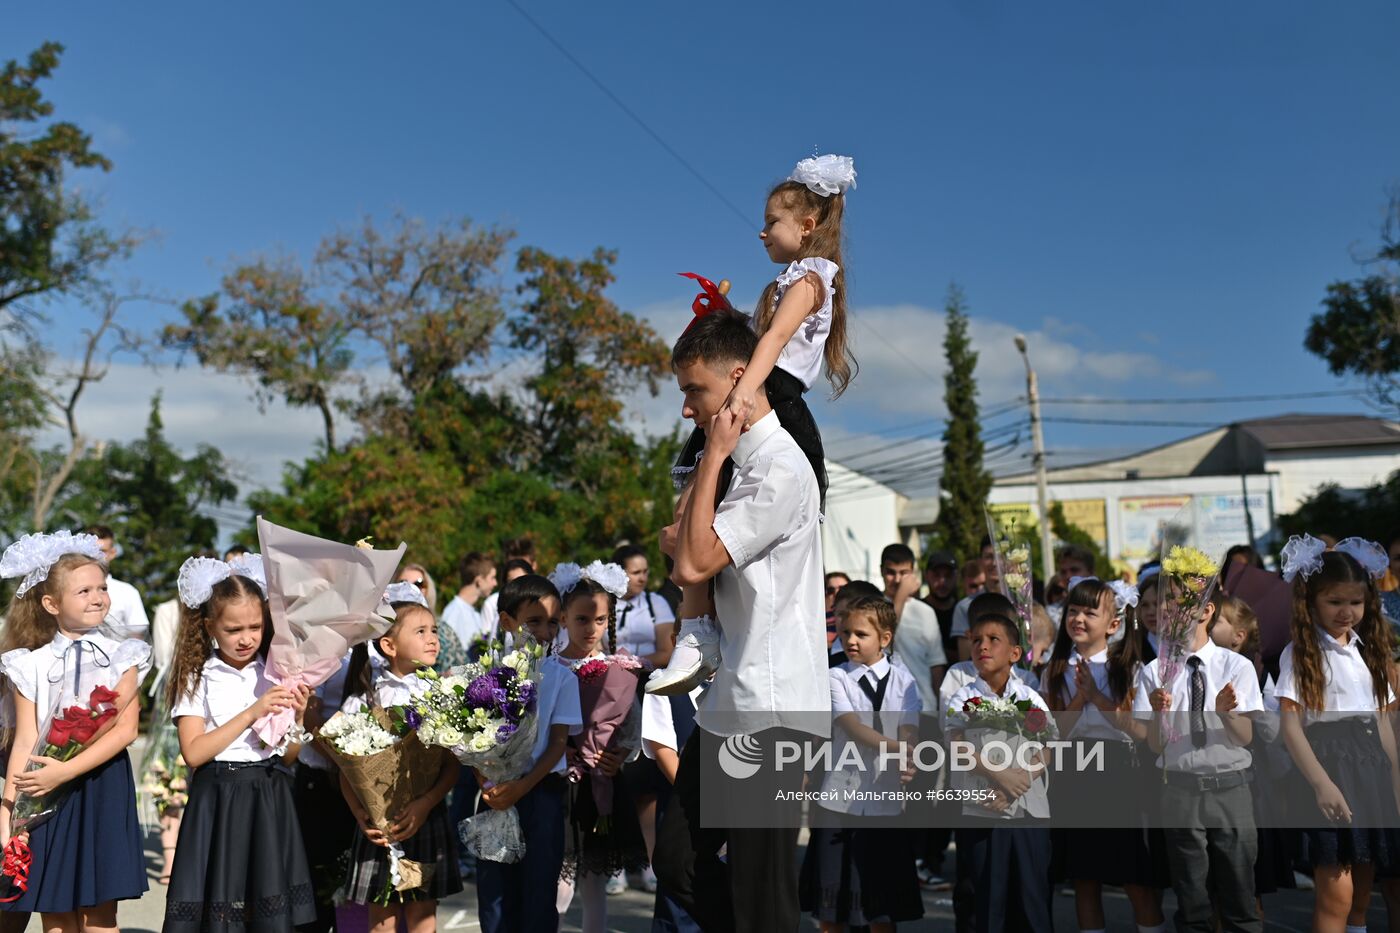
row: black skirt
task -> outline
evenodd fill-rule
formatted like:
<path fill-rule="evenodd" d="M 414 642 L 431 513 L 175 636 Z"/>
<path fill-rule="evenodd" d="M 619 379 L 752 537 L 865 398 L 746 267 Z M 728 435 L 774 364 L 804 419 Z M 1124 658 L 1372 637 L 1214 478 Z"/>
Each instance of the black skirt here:
<path fill-rule="evenodd" d="M 593 797 L 591 775 L 586 773 L 579 783 L 569 785 L 569 806 L 565 836 L 565 857 L 561 876 L 567 879 L 589 874 L 614 875 L 620 870 L 641 872 L 649 863 L 646 847 L 634 801 L 621 774 L 612 778 L 612 812 L 607 822 L 606 831 L 600 831 L 599 813 Z"/>
<path fill-rule="evenodd" d="M 1170 885 L 1170 875 L 1163 832 L 1148 828 L 1147 812 L 1140 806 L 1151 790 L 1146 786 L 1147 776 L 1158 772 L 1143 769 L 1136 747 L 1128 741 L 1104 741 L 1104 770 L 1067 768 L 1055 774 L 1050 784 L 1051 810 L 1059 827 L 1052 831 L 1052 875 L 1059 879 L 1093 881 L 1113 885 L 1135 884 L 1161 889 Z M 1132 801 L 1134 809 L 1118 812 L 1105 811 L 1105 801 Z M 1076 751 L 1066 748 L 1061 760 L 1076 761 Z"/>
<path fill-rule="evenodd" d="M 817 479 L 822 509 L 824 513 L 828 481 L 825 466 L 824 448 L 818 427 L 803 397 L 805 388 L 799 379 L 782 369 L 775 366 L 764 384 L 769 403 L 778 416 L 780 424 L 792 437 L 809 461 Z M 677 489 L 682 489 L 699 460 L 705 445 L 704 430 L 698 427 L 693 430 L 671 472 Z M 728 484 L 725 480 L 718 491 L 722 496 Z"/>
<path fill-rule="evenodd" d="M 163 933 L 240 933 L 245 930 L 260 933 L 290 933 L 296 925 L 312 922 L 316 916 L 313 888 L 292 796 L 290 771 L 274 759 L 253 763 L 215 761 L 194 770 L 187 807 L 181 825 L 168 893 Z"/>
<path fill-rule="evenodd" d="M 799 880 L 799 901 L 801 909 L 820 921 L 855 926 L 920 920 L 924 912 L 914 861 L 917 830 L 898 827 L 901 817 L 886 818 L 860 817 L 858 826 L 813 826 L 805 852 Z M 831 814 L 821 813 L 824 822 Z"/>
<path fill-rule="evenodd" d="M 1315 797 L 1308 789 L 1301 804 L 1310 827 L 1303 830 L 1303 855 L 1312 866 L 1370 864 L 1381 870 L 1392 870 L 1400 866 L 1400 819 L 1389 776 L 1390 763 L 1380 740 L 1377 721 L 1373 716 L 1313 723 L 1305 728 L 1305 734 L 1322 767 L 1343 795 L 1352 814 L 1350 825 L 1333 828 L 1317 808 Z"/>

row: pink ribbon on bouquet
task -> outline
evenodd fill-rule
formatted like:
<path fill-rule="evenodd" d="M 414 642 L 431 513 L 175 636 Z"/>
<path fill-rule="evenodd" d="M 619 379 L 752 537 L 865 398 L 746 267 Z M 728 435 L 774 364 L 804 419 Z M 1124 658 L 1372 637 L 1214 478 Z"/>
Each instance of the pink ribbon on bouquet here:
<path fill-rule="evenodd" d="M 336 672 L 351 647 L 385 632 L 393 619 L 383 601 L 384 591 L 394 576 L 407 545 L 400 543 L 395 550 L 378 550 L 335 542 L 280 527 L 257 517 L 257 527 L 267 578 L 267 589 L 274 634 L 266 662 L 266 676 L 273 682 L 289 689 L 320 686 Z M 263 716 L 254 723 L 253 729 L 266 746 L 280 748 L 295 725 L 295 710 L 285 708 Z"/>

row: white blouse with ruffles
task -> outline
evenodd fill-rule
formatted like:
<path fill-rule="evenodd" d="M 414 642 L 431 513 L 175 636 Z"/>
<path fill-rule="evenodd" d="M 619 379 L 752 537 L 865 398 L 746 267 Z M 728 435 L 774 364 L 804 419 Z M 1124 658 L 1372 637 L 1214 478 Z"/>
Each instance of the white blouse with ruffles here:
<path fill-rule="evenodd" d="M 775 307 L 790 286 L 810 273 L 815 273 L 820 277 L 824 286 L 824 299 L 821 307 L 807 317 L 780 353 L 776 365 L 800 380 L 808 391 L 820 379 L 824 360 L 824 347 L 830 332 L 833 314 L 834 278 L 839 270 L 837 264 L 821 257 L 811 257 L 793 261 L 777 278 L 778 287 L 775 293 Z"/>

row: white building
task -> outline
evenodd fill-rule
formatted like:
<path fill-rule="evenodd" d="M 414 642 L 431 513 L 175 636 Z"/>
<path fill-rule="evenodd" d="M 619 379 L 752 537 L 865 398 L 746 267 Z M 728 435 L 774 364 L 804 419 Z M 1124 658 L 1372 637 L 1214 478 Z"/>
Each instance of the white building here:
<path fill-rule="evenodd" d="M 879 561 L 881 550 L 889 544 L 905 540 L 900 528 L 900 514 L 908 499 L 894 489 L 828 459 L 825 463 L 828 475 L 827 507 L 822 532 L 823 555 L 826 571 L 842 571 L 855 579 L 862 579 L 880 584 Z"/>
<path fill-rule="evenodd" d="M 1113 559 L 1133 565 L 1156 555 L 1160 524 L 1180 514 L 1197 543 L 1212 551 L 1251 540 L 1262 548 L 1271 544 L 1277 515 L 1290 513 L 1324 484 L 1332 483 L 1344 489 L 1358 489 L 1381 482 L 1400 467 L 1400 424 L 1362 415 L 1305 415 L 1293 414 L 1226 425 L 1127 457 L 1048 470 L 1050 499 L 1064 503 L 1067 518 L 1094 536 Z M 1036 498 L 1035 476 L 1030 472 L 998 478 L 990 498 L 994 510 L 1031 514 Z"/>

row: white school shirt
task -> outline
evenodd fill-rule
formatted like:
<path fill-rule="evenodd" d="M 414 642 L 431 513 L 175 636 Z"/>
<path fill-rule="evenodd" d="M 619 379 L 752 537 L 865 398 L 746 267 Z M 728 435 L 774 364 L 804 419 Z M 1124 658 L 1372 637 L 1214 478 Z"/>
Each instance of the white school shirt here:
<path fill-rule="evenodd" d="M 921 705 L 919 688 L 913 675 L 906 669 L 883 657 L 870 666 L 849 661 L 828 670 L 832 718 L 848 713 L 857 713 L 864 724 L 873 728 L 873 702 L 859 686 L 863 679 L 878 690 L 878 679 L 888 676 L 880 714 L 882 735 L 897 740 L 900 727 L 918 728 Z M 863 770 L 853 766 L 848 769 L 834 767 L 826 773 L 822 784 L 823 798 L 818 802 L 824 809 L 857 815 L 895 816 L 903 811 L 899 800 L 846 799 L 847 792 L 891 792 L 900 790 L 900 770 L 895 762 L 882 771 L 880 751 L 855 742 L 841 723 L 833 723 L 832 762 L 839 762 L 851 754 L 845 748 L 854 744 L 863 764 Z"/>
<path fill-rule="evenodd" d="M 617 606 L 617 645 L 635 655 L 643 657 L 657 651 L 655 625 L 675 622 L 675 618 L 667 601 L 655 593 L 644 591 L 631 598 L 619 600 Z"/>
<path fill-rule="evenodd" d="M 179 602 L 175 598 L 158 605 L 153 612 L 151 631 L 151 640 L 154 664 L 158 672 L 162 674 L 168 669 L 172 658 L 179 625 Z"/>
<path fill-rule="evenodd" d="M 674 751 L 680 752 L 670 697 L 646 693 L 642 701 L 642 727 L 643 751 L 647 758 L 656 759 L 652 745 L 668 748 Z M 697 706 L 700 698 L 705 693 L 705 685 L 701 684 L 690 691 L 687 698 L 693 707 Z"/>
<path fill-rule="evenodd" d="M 192 692 L 184 692 L 173 707 L 170 714 L 175 721 L 184 716 L 195 716 L 203 719 L 207 733 L 225 724 L 248 708 L 264 693 L 275 685 L 266 677 L 263 659 L 255 658 L 241 669 L 230 667 L 217 653 L 204 664 L 199 681 Z M 274 756 L 275 749 L 264 744 L 250 725 L 213 759 L 228 762 L 258 762 Z"/>
<path fill-rule="evenodd" d="M 18 693 L 34 703 L 38 725 L 60 705 L 87 704 L 93 688 L 99 686 L 115 689 L 126 671 L 135 667 L 138 686 L 151 666 L 151 648 L 140 640 L 116 639 L 95 630 L 85 634 L 75 641 L 58 632 L 47 645 L 36 649 L 15 649 L 0 656 L 0 668 Z M 6 721 L 14 722 L 12 700 L 6 696 Z"/>
<path fill-rule="evenodd" d="M 554 725 L 567 725 L 569 735 L 578 735 L 582 731 L 583 721 L 579 696 L 578 679 L 567 666 L 554 656 L 549 656 L 541 664 L 541 678 L 537 700 L 538 726 L 531 759 L 531 768 L 541 759 L 549 743 L 550 727 Z M 551 773 L 562 773 L 566 771 L 567 750 L 551 769 Z"/>
<path fill-rule="evenodd" d="M 1067 663 L 1063 684 L 1065 705 L 1071 702 L 1077 694 L 1076 672 L 1079 665 L 1087 663 L 1097 690 L 1105 696 L 1112 697 L 1108 673 L 1108 650 L 1106 649 L 1086 658 L 1073 648 Z M 1068 734 L 1068 738 L 1089 740 L 1130 741 L 1131 737 L 1111 723 L 1105 713 L 1092 703 L 1086 703 Z M 1135 680 L 1135 673 L 1130 682 Z"/>
<path fill-rule="evenodd" d="M 133 585 L 109 576 L 107 582 L 108 591 L 111 601 L 108 614 L 103 623 L 110 635 L 115 638 L 144 638 L 150 626 L 149 620 L 140 595 Z"/>
<path fill-rule="evenodd" d="M 970 660 L 958 662 L 948 668 L 939 691 L 939 703 L 933 712 L 941 717 L 948 708 L 954 695 L 964 687 L 977 680 L 979 676 L 974 663 Z M 1013 666 L 1011 670 L 1011 677 L 1036 691 L 1041 687 L 1039 679 L 1033 671 Z"/>
<path fill-rule="evenodd" d="M 483 602 L 480 612 L 483 630 L 490 633 L 490 637 L 494 640 L 499 637 L 499 589 L 489 594 Z"/>
<path fill-rule="evenodd" d="M 950 636 L 967 636 L 969 632 L 969 607 L 975 596 L 970 596 L 964 598 L 957 603 L 954 609 L 952 621 L 950 627 Z"/>
<path fill-rule="evenodd" d="M 487 634 L 489 630 L 485 628 L 482 615 L 474 606 L 464 600 L 456 594 L 444 609 L 440 619 L 441 623 L 449 626 L 458 636 L 464 648 L 469 648 L 476 637 Z"/>
<path fill-rule="evenodd" d="M 937 715 L 938 698 L 932 686 L 931 667 L 946 666 L 948 662 L 944 648 L 936 613 L 930 606 L 912 597 L 906 602 L 897 625 L 892 645 L 895 654 L 912 674 L 918 689 L 923 710 L 929 715 Z"/>
<path fill-rule="evenodd" d="M 377 704 L 382 708 L 408 705 L 428 690 L 428 683 L 415 672 L 402 678 L 387 668 L 375 671 L 373 685 L 374 697 Z M 341 705 L 341 710 L 348 713 L 358 712 L 366 708 L 367 704 L 364 697 L 357 694 L 345 697 Z"/>
<path fill-rule="evenodd" d="M 751 734 L 780 726 L 826 737 L 831 733 L 819 499 L 815 475 L 805 455 L 771 411 L 739 437 L 733 456 L 734 474 L 712 525 L 732 560 L 715 578 L 716 615 L 721 621 L 721 665 L 697 712 L 696 725 L 715 735 Z"/>
<path fill-rule="evenodd" d="M 1223 719 L 1213 711 L 1216 695 L 1228 684 L 1233 685 L 1237 702 L 1235 713 L 1258 713 L 1263 711 L 1262 697 L 1254 666 L 1243 656 L 1218 646 L 1208 638 L 1202 648 L 1182 658 L 1181 670 L 1171 688 L 1171 718 L 1167 721 L 1177 734 L 1174 740 L 1166 744 L 1156 766 L 1168 770 L 1210 775 L 1246 769 L 1253 761 L 1248 747 L 1239 745 L 1224 727 Z M 1191 672 L 1187 661 L 1192 655 L 1202 658 L 1201 670 L 1204 674 L 1206 745 L 1195 749 L 1191 740 L 1189 715 Z M 1133 705 L 1134 718 L 1151 721 L 1156 714 L 1151 707 L 1150 694 L 1161 687 L 1160 657 L 1142 669 L 1138 676 Z"/>
<path fill-rule="evenodd" d="M 834 278 L 840 268 L 837 264 L 821 257 L 810 257 L 791 262 L 785 270 L 776 277 L 777 287 L 774 296 L 774 309 L 790 286 L 812 272 L 819 276 L 824 286 L 824 300 L 821 307 L 806 317 L 793 336 L 780 352 L 776 365 L 800 380 L 808 391 L 820 378 L 824 361 L 824 347 L 830 332 L 833 314 Z"/>
<path fill-rule="evenodd" d="M 1016 669 L 1013 667 L 1003 692 L 999 695 L 980 675 L 954 693 L 942 711 L 941 720 L 945 735 L 952 730 L 966 731 L 968 722 L 960 711 L 968 700 L 974 697 L 986 699 L 1009 699 L 1017 702 L 1028 699 L 1034 708 L 1045 711 L 1052 734 L 1056 731 L 1055 721 L 1043 699 L 1037 691 L 1018 678 Z M 964 801 L 963 816 L 1009 819 L 1020 817 L 1047 818 L 1050 814 L 1048 800 L 1048 771 L 1041 770 L 1027 791 L 1007 811 L 997 812 L 975 801 Z M 991 786 L 987 779 L 962 771 L 952 771 L 954 786 L 960 789 L 979 789 Z"/>
<path fill-rule="evenodd" d="M 1361 655 L 1362 640 L 1354 631 L 1347 645 L 1343 645 L 1319 626 L 1316 631 L 1323 662 L 1323 712 L 1328 720 L 1347 718 L 1372 718 L 1377 710 L 1370 672 Z M 1274 692 L 1276 699 L 1289 699 L 1303 706 L 1294 668 L 1294 643 L 1284 648 L 1279 660 L 1279 673 Z M 1321 718 L 1319 711 L 1304 710 L 1304 724 Z M 1387 705 L 1395 700 L 1395 693 L 1389 687 Z"/>

